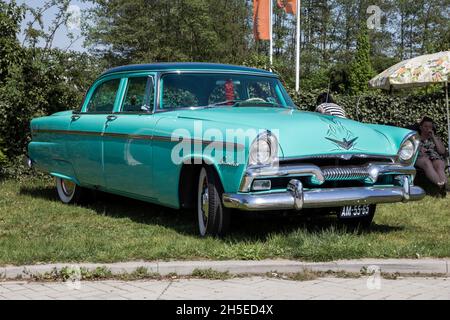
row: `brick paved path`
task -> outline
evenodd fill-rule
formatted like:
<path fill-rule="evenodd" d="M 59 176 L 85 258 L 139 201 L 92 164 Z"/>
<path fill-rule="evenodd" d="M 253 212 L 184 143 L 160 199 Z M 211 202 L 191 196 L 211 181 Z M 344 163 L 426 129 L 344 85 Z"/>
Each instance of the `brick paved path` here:
<path fill-rule="evenodd" d="M 93 282 L 89 281 L 74 283 L 49 282 L 45 283 L 27 282 L 0 282 L 0 299 L 226 299 L 332 299 L 441 299 L 450 300 L 450 278 L 401 278 L 394 280 L 364 277 L 353 279 L 328 277 L 309 281 L 294 281 L 261 277 L 253 277 L 249 278 L 239 278 L 224 280 L 183 279 L 158 281 L 154 280 L 142 281 L 118 281 L 114 280 Z"/>

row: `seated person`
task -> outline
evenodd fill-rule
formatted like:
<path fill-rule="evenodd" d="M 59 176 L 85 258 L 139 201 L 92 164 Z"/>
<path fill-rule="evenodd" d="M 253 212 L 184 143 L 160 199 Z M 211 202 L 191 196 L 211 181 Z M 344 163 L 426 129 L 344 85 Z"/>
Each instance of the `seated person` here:
<path fill-rule="evenodd" d="M 325 92 L 321 94 L 320 94 L 317 99 L 317 105 L 315 111 L 320 113 L 325 114 L 331 115 L 343 118 L 346 118 L 345 110 L 340 106 L 336 104 L 333 98 L 332 98 L 331 94 Z"/>
<path fill-rule="evenodd" d="M 138 99 L 136 95 L 133 95 L 130 97 L 126 99 L 123 110 L 125 112 L 138 112 L 142 111 L 140 107 L 144 104 L 140 101 L 138 101 Z"/>
<path fill-rule="evenodd" d="M 419 131 L 420 137 L 419 155 L 416 164 L 417 167 L 423 169 L 428 179 L 434 184 L 438 186 L 443 194 L 445 194 L 447 179 L 445 172 L 445 165 L 444 156 L 446 152 L 444 145 L 441 140 L 437 137 L 435 135 L 434 123 L 432 119 L 428 117 L 424 117 L 420 123 Z"/>

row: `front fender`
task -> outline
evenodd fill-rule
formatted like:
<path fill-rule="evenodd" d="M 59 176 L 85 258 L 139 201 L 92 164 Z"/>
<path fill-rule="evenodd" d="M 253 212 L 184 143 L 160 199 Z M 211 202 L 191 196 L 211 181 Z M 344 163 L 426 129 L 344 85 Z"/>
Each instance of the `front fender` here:
<path fill-rule="evenodd" d="M 183 164 L 189 164 L 200 165 L 203 163 L 213 166 L 217 173 L 219 177 L 225 192 L 237 192 L 239 189 L 239 187 L 246 165 L 232 162 L 223 161 L 219 161 L 213 157 L 207 155 L 197 154 L 191 154 L 183 156 Z"/>

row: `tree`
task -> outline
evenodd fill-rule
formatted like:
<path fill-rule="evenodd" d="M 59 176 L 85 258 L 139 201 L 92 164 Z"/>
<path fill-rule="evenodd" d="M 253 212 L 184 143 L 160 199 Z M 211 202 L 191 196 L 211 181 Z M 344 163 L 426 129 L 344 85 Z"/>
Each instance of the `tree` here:
<path fill-rule="evenodd" d="M 359 35 L 358 36 L 356 52 L 354 59 L 351 64 L 349 76 L 350 88 L 351 93 L 358 94 L 367 90 L 368 88 L 368 82 L 374 74 L 371 62 L 370 55 L 370 45 L 367 26 L 365 23 L 362 23 L 360 29 Z"/>
<path fill-rule="evenodd" d="M 153 1 L 141 0 L 115 0 L 111 1 L 93 0 L 94 6 L 90 13 L 90 19 L 92 23 L 85 27 L 85 33 L 87 37 L 87 45 L 94 54 L 105 59 L 109 65 L 144 62 L 173 61 L 215 61 L 236 63 L 242 61 L 248 50 L 250 27 L 248 19 L 251 16 L 247 0 L 232 0 L 228 1 L 214 0 L 179 0 L 169 1 L 157 0 Z"/>
<path fill-rule="evenodd" d="M 0 4 L 0 31 L 2 35 L 0 39 L 0 144 L 0 162 L 7 156 L 11 158 L 24 153 L 29 137 L 29 122 L 33 117 L 47 115 L 59 111 L 78 108 L 85 91 L 100 71 L 97 61 L 87 54 L 60 51 L 47 46 L 43 48 L 32 45 L 28 47 L 23 46 L 18 42 L 17 37 L 27 6 L 18 6 L 14 0 L 7 4 L 3 0 Z M 54 29 L 50 27 L 49 34 L 41 35 L 46 39 L 50 39 Z"/>
<path fill-rule="evenodd" d="M 23 6 L 18 6 L 14 0 L 7 4 L 3 1 L 0 2 L 0 34 L 2 35 L 0 38 L 0 88 L 4 84 L 18 66 L 23 56 L 23 51 L 17 39 L 17 35 L 20 29 L 20 23 L 24 17 L 25 11 Z M 5 149 L 5 140 L 4 135 L 0 130 L 0 165 L 6 162 Z"/>
<path fill-rule="evenodd" d="M 0 0 L 0 35 L 1 33 L 0 42 L 0 85 L 10 74 L 12 69 L 18 64 L 19 64 L 22 56 L 22 49 L 18 40 L 17 35 L 20 30 L 20 25 L 25 14 L 25 10 L 24 6 L 18 6 L 14 0 L 9 3 Z"/>

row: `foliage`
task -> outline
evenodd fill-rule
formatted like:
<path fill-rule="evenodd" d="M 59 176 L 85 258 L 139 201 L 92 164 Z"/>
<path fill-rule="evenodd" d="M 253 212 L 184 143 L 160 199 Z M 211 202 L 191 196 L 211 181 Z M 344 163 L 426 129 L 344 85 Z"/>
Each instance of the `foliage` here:
<path fill-rule="evenodd" d="M 28 14 L 30 15 L 30 19 L 26 22 L 26 26 L 24 32 L 24 43 L 28 43 L 31 48 L 36 48 L 39 43 L 45 50 L 51 49 L 57 32 L 62 26 L 66 25 L 68 21 L 71 17 L 71 13 L 69 7 L 71 0 L 46 0 L 42 1 L 42 5 L 38 7 L 34 7 L 30 5 L 24 4 Z M 50 9 L 54 9 L 56 12 L 55 16 L 50 26 L 49 25 L 46 31 L 45 21 L 43 21 L 44 12 Z M 74 39 L 74 35 L 68 28 L 67 33 L 67 37 L 72 40 L 72 43 L 68 46 L 66 50 L 78 39 Z"/>
<path fill-rule="evenodd" d="M 93 53 L 101 57 L 111 65 L 131 63 L 166 61 L 207 61 L 240 62 L 247 52 L 247 36 L 250 30 L 248 20 L 250 13 L 248 4 L 241 0 L 224 1 L 220 0 L 184 0 L 170 1 L 118 0 L 114 1 L 92 0 L 94 6 L 90 13 L 90 23 L 86 26 L 87 42 Z"/>
<path fill-rule="evenodd" d="M 233 277 L 228 270 L 223 272 L 215 270 L 210 268 L 206 269 L 201 269 L 195 268 L 197 269 L 194 269 L 191 275 L 192 277 L 196 278 L 214 280 L 224 280 L 229 279 Z"/>
<path fill-rule="evenodd" d="M 1 33 L 0 42 L 0 85 L 8 76 L 13 68 L 20 62 L 22 50 L 20 44 L 16 38 L 20 30 L 20 24 L 23 18 L 24 18 L 25 10 L 23 6 L 18 6 L 14 0 L 8 4 L 1 1 L 0 4 L 0 35 Z"/>
<path fill-rule="evenodd" d="M 2 168 L 5 163 L 6 163 L 7 159 L 1 148 L 0 149 L 0 176 L 1 174 Z M 1 143 L 1 140 L 0 142 Z M 0 145 L 1 147 L 1 144 Z"/>
<path fill-rule="evenodd" d="M 29 122 L 33 117 L 51 114 L 61 110 L 74 109 L 79 106 L 85 91 L 100 71 L 100 66 L 96 60 L 87 54 L 68 52 L 50 48 L 50 45 L 40 48 L 35 45 L 38 39 L 32 40 L 30 34 L 45 38 L 50 43 L 58 27 L 68 18 L 63 13 L 51 28 L 49 35 L 29 31 L 32 25 L 28 25 L 27 39 L 30 43 L 29 47 L 22 46 L 17 39 L 24 16 L 29 8 L 25 5 L 20 6 L 14 1 L 7 3 L 0 1 L 0 31 L 2 35 L 0 41 L 0 164 L 7 157 L 11 163 L 17 163 L 17 157 L 24 154 L 26 150 L 26 145 L 29 140 Z M 54 0 L 43 6 L 54 5 L 60 5 L 61 12 L 68 6 L 69 0 Z M 2 172 L 11 171 L 9 166 L 4 166 Z M 36 19 L 40 20 L 39 13 L 34 12 Z"/>
<path fill-rule="evenodd" d="M 285 61 L 275 58 L 272 65 L 270 65 L 269 57 L 261 54 L 254 53 L 252 54 L 248 54 L 244 61 L 243 60 L 242 65 L 255 68 L 266 70 L 270 70 L 275 73 L 279 75 L 286 86 L 294 86 L 295 83 L 292 78 L 288 76 L 286 77 L 283 75 L 289 75 L 289 71 L 292 67 Z"/>
<path fill-rule="evenodd" d="M 370 44 L 368 36 L 368 31 L 366 25 L 363 23 L 361 27 L 360 32 L 358 37 L 357 46 L 355 57 L 350 66 L 349 80 L 350 90 L 354 94 L 358 94 L 364 92 L 368 90 L 368 82 L 374 75 L 370 58 Z"/>
<path fill-rule="evenodd" d="M 439 136 L 446 142 L 447 132 L 447 128 L 445 96 L 442 90 L 426 94 L 414 94 L 405 96 L 396 94 L 390 95 L 375 91 L 369 92 L 359 95 L 354 95 L 332 94 L 336 102 L 344 108 L 349 118 L 366 123 L 374 123 L 390 125 L 402 127 L 409 127 L 418 122 L 426 115 L 431 117 L 436 123 Z M 316 106 L 316 101 L 317 97 L 322 91 L 316 90 L 303 92 L 296 94 L 293 89 L 288 89 L 289 93 L 298 107 L 302 110 L 314 110 Z"/>
<path fill-rule="evenodd" d="M 382 0 L 303 0 L 302 4 L 301 21 L 301 86 L 302 90 L 319 89 L 325 90 L 330 86 L 333 91 L 341 93 L 348 92 L 350 87 L 349 78 L 351 63 L 354 59 L 358 38 L 361 34 L 362 27 L 367 30 L 365 22 L 374 18 L 376 23 L 375 28 L 367 31 L 370 42 L 370 59 L 377 73 L 402 60 L 423 54 L 446 50 L 450 49 L 450 26 L 448 22 L 450 18 L 450 0 L 435 1 L 419 0 L 415 1 L 403 0 L 386 1 Z M 290 68 L 282 75 L 289 82 L 293 81 L 295 67 L 295 17 L 288 15 L 277 13 L 275 17 L 274 34 L 275 39 L 274 46 L 275 58 L 285 62 Z M 260 41 L 250 47 L 250 53 L 255 51 L 263 55 L 268 55 L 268 47 L 265 41 Z M 380 20 L 372 13 L 366 11 L 370 6 L 377 6 L 380 10 Z"/>
<path fill-rule="evenodd" d="M 29 122 L 34 117 L 51 114 L 59 111 L 79 108 L 84 93 L 95 77 L 96 64 L 88 55 L 76 53 L 65 53 L 58 50 L 47 50 L 37 49 L 23 49 L 23 58 L 11 73 L 0 88 L 0 136 L 7 145 L 5 152 L 10 157 L 24 153 L 26 144 L 29 139 Z"/>

